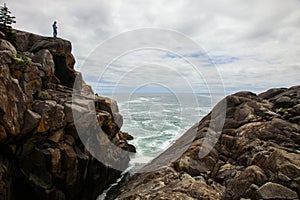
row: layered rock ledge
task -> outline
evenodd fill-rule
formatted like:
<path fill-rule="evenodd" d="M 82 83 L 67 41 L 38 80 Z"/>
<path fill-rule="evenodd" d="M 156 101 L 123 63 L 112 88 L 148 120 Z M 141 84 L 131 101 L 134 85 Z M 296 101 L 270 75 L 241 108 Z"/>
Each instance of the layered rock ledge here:
<path fill-rule="evenodd" d="M 0 148 L 0 199 L 95 199 L 107 186 L 118 178 L 121 171 L 105 165 L 94 158 L 86 148 L 78 134 L 73 117 L 73 107 L 96 116 L 96 121 L 89 122 L 90 126 L 101 126 L 101 133 L 96 132 L 88 133 L 87 138 L 92 137 L 97 150 L 105 150 L 106 145 L 97 140 L 101 137 L 105 137 L 118 148 L 116 152 L 105 153 L 108 158 L 125 169 L 129 163 L 129 151 L 134 152 L 135 148 L 128 143 L 120 130 L 122 123 L 122 116 L 118 113 L 117 104 L 114 100 L 95 95 L 90 86 L 83 81 L 81 75 L 74 70 L 75 59 L 71 52 L 72 48 L 69 41 L 58 38 L 45 37 L 30 33 L 14 30 L 10 35 L 0 34 Z M 75 106 L 71 98 L 74 92 L 81 97 L 81 101 L 77 101 Z M 92 103 L 95 108 L 94 110 L 85 109 L 87 101 Z M 128 152 L 120 157 L 117 152 L 122 150 Z M 76 79 L 76 85 L 73 87 Z"/>
<path fill-rule="evenodd" d="M 300 195 L 300 85 L 289 88 L 272 89 L 257 95 L 250 92 L 241 92 L 228 96 L 215 106 L 214 110 L 188 131 L 173 145 L 151 163 L 144 167 L 141 172 L 134 175 L 120 190 L 117 199 L 235 199 L 299 199 Z M 222 131 L 216 132 L 208 125 L 213 121 L 212 112 L 221 109 L 222 104 L 227 104 L 225 121 Z M 198 156 L 207 135 L 215 135 L 218 140 L 216 144 L 209 147 L 211 151 L 202 158 Z"/>

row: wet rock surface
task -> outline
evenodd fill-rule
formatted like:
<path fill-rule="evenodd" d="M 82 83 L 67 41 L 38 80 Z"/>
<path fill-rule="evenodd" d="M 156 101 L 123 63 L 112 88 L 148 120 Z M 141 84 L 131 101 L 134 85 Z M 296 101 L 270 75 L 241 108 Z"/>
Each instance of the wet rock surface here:
<path fill-rule="evenodd" d="M 100 154 L 104 152 L 105 156 L 117 165 L 121 165 L 123 169 L 127 167 L 129 160 L 129 151 L 134 152 L 135 148 L 126 142 L 126 138 L 130 138 L 129 134 L 125 137 L 120 130 L 123 122 L 115 101 L 94 94 L 90 86 L 86 85 L 79 73 L 74 70 L 75 60 L 71 52 L 72 48 L 70 42 L 59 38 L 51 38 L 20 31 L 12 30 L 15 37 L 14 45 L 1 36 L 0 47 L 0 165 L 0 199 L 96 199 L 99 194 L 119 177 L 121 171 L 110 167 L 98 161 L 85 147 L 75 125 L 73 114 L 74 110 L 98 117 L 99 120 L 88 122 L 90 126 L 97 126 L 101 127 L 100 131 L 87 134 L 86 139 L 93 138 L 93 144 Z M 113 152 L 106 152 L 106 147 L 99 138 L 104 137 L 110 143 L 118 149 Z M 75 104 L 72 100 L 73 87 L 77 74 L 79 78 L 74 88 L 75 93 L 81 96 L 82 105 L 78 100 Z M 91 104 L 96 110 L 86 109 L 86 102 Z M 128 153 L 122 154 L 122 160 L 118 154 L 122 150 Z"/>
<path fill-rule="evenodd" d="M 250 92 L 239 92 L 229 96 L 222 100 L 226 105 L 226 113 L 224 126 L 218 133 L 214 132 L 214 126 L 209 125 L 215 120 L 210 113 L 186 133 L 167 150 L 130 178 L 128 182 L 121 187 L 116 199 L 299 199 L 300 193 L 300 125 L 299 119 L 300 103 L 300 85 L 289 88 L 272 89 L 257 95 Z M 208 136 L 215 136 L 216 144 L 211 142 L 205 143 Z M 206 156 L 199 156 L 199 151 L 204 148 L 208 149 Z M 217 110 L 221 108 L 218 104 L 213 110 Z"/>

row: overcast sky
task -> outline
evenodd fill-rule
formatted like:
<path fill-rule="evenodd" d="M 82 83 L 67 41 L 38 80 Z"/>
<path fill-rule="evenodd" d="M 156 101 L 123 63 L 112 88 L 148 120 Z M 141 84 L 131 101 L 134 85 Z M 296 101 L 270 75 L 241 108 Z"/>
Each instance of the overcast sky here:
<path fill-rule="evenodd" d="M 52 35 L 52 24 L 55 19 L 58 24 L 58 36 L 71 41 L 73 45 L 73 52 L 77 60 L 76 69 L 82 71 L 85 78 L 94 88 L 98 92 L 129 89 L 134 90 L 143 87 L 158 87 L 181 91 L 192 90 L 198 92 L 204 92 L 210 90 L 208 84 L 222 85 L 227 93 L 242 90 L 248 90 L 259 92 L 272 87 L 288 87 L 293 85 L 300 84 L 300 0 L 250 0 L 246 1 L 236 0 L 175 0 L 171 1 L 135 0 L 122 1 L 116 0 L 109 1 L 95 0 L 74 0 L 70 1 L 62 0 L 8 0 L 6 4 L 18 21 L 13 27 L 20 29 L 48 36 Z M 130 47 L 134 39 L 139 45 L 140 49 L 128 49 L 125 53 L 117 50 L 125 46 Z M 148 29 L 147 38 L 139 39 L 138 33 L 141 28 L 154 28 L 154 30 Z M 116 45 L 115 41 L 123 35 L 129 38 Z M 190 48 L 193 40 L 200 48 Z M 198 63 L 199 74 L 191 62 Z M 107 54 L 111 61 L 102 58 L 103 54 Z M 175 49 L 170 49 L 169 42 L 174 43 Z M 157 29 L 164 30 L 158 35 Z M 103 46 L 107 47 L 107 51 L 103 51 Z M 171 39 L 167 42 L 166 35 Z M 212 70 L 206 74 L 205 70 Z M 2 6 L 5 1 L 1 0 Z"/>

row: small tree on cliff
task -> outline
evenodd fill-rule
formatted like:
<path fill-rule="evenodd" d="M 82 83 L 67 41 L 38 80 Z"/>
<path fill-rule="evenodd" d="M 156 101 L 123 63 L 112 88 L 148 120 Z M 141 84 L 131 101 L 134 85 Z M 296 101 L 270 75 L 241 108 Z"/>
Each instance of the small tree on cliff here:
<path fill-rule="evenodd" d="M 5 29 L 7 28 L 11 28 L 11 25 L 14 23 L 16 23 L 15 18 L 14 16 L 11 16 L 11 13 L 6 6 L 5 2 L 4 5 L 5 6 L 1 6 L 0 11 L 0 27 Z"/>

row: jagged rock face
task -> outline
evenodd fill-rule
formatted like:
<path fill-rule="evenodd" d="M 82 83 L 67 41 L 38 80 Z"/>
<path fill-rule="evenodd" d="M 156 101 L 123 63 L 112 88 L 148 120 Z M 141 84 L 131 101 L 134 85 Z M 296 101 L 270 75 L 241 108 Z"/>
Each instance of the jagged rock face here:
<path fill-rule="evenodd" d="M 35 54 L 35 57 L 32 59 L 38 61 L 38 63 L 44 64 L 44 62 L 47 62 L 51 65 L 44 65 L 43 69 L 48 68 L 48 70 L 52 67 L 52 63 L 49 63 L 49 60 L 50 55 L 46 52 L 40 52 L 43 51 L 48 50 L 51 54 L 53 58 L 50 62 L 54 62 L 55 70 L 55 76 L 59 79 L 61 84 L 72 88 L 77 74 L 74 68 L 75 61 L 74 57 L 71 52 L 72 47 L 70 42 L 62 39 L 57 38 L 45 37 L 39 36 L 31 33 L 16 31 L 16 42 L 17 50 L 21 52 L 31 52 Z"/>
<path fill-rule="evenodd" d="M 32 61 L 35 63 L 39 63 L 38 67 L 40 71 L 40 76 L 42 79 L 43 85 L 44 83 L 43 87 L 47 87 L 47 83 L 48 84 L 52 82 L 55 82 L 56 76 L 54 75 L 55 69 L 55 64 L 53 60 L 53 57 L 51 53 L 48 49 L 43 49 L 34 54 L 33 58 L 32 56 Z M 56 82 L 58 83 L 59 81 L 57 80 Z"/>
<path fill-rule="evenodd" d="M 26 109 L 26 97 L 23 92 L 17 80 L 13 78 L 10 74 L 9 66 L 12 63 L 11 52 L 4 51 L 0 51 L 1 60 L 0 61 L 1 65 L 0 70 L 0 94 L 1 92 L 0 99 L 0 125 L 3 132 L 1 133 L 2 137 L 6 138 L 8 134 L 9 135 L 17 135 L 21 133 L 21 129 L 23 125 L 24 119 L 24 113 Z"/>
<path fill-rule="evenodd" d="M 12 54 L 16 54 L 17 52 L 15 48 L 10 42 L 6 40 L 0 39 L 0 51 L 6 50 L 11 52 Z"/>
<path fill-rule="evenodd" d="M 107 137 L 116 146 L 127 151 L 135 151 L 134 147 L 128 143 L 120 130 L 122 122 L 122 118 L 118 111 L 116 102 L 100 96 L 95 96 L 90 86 L 86 85 L 81 76 L 74 69 L 75 60 L 71 52 L 71 42 L 60 39 L 49 38 L 14 30 L 16 37 L 16 48 L 7 40 L 1 39 L 0 48 L 0 146 L 0 199 L 95 199 L 108 185 L 116 180 L 121 172 L 103 164 L 94 158 L 86 149 L 78 134 L 73 117 L 73 106 L 79 111 L 84 111 L 84 108 L 73 104 L 72 99 L 73 85 L 77 74 L 80 80 L 76 83 L 76 92 L 89 100 L 97 108 L 95 113 L 91 113 L 100 120 L 88 123 L 99 124 L 104 132 L 93 134 L 91 138 Z M 129 152 L 123 155 L 122 160 L 115 159 L 116 164 L 127 166 L 129 161 Z M 104 154 L 111 158 L 117 157 L 115 152 Z M 93 146 L 100 146 L 99 140 L 94 140 Z M 105 146 L 101 143 L 101 150 L 105 150 Z"/>
<path fill-rule="evenodd" d="M 176 143 L 160 156 L 141 170 L 142 173 L 134 175 L 121 189 L 117 199 L 239 199 L 243 198 L 250 199 L 299 199 L 300 194 L 300 91 L 300 86 L 288 88 L 272 89 L 258 95 L 248 92 L 240 92 L 226 97 L 226 116 L 225 123 L 217 142 L 207 156 L 200 158 L 198 154 L 208 131 L 212 131 L 209 127 L 209 123 L 212 119 L 210 114 L 203 118 L 198 125 L 198 129 L 191 129 L 179 139 Z M 194 138 L 190 143 L 188 149 L 181 155 L 174 154 L 178 149 L 182 149 L 185 145 L 184 141 L 189 139 L 194 133 Z M 167 160 L 171 162 L 165 163 L 164 167 L 153 172 L 143 172 L 154 166 L 159 166 Z M 214 109 L 219 109 L 217 105 Z"/>

